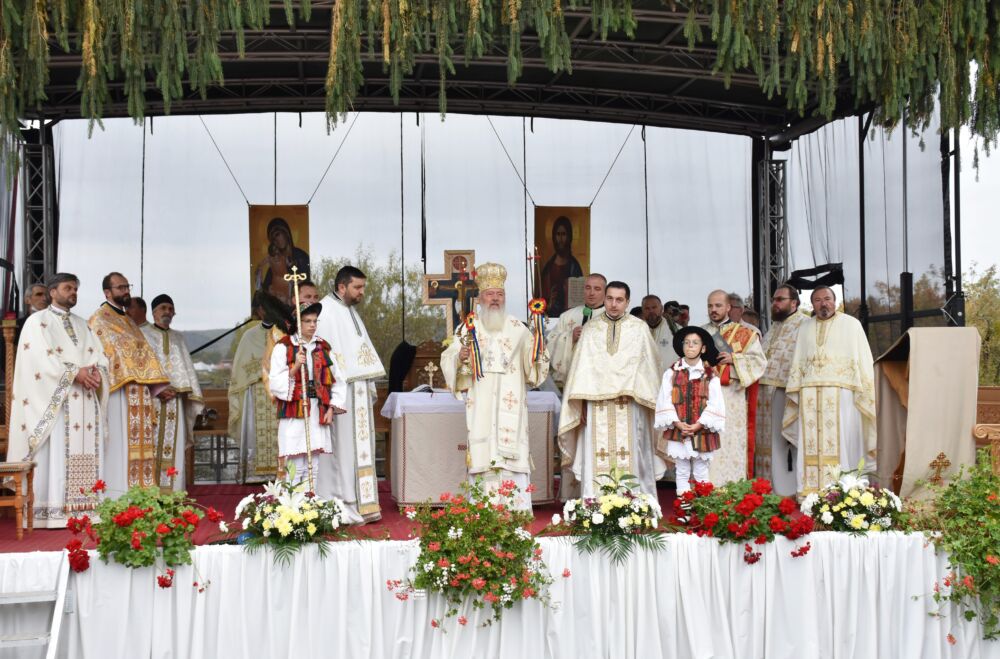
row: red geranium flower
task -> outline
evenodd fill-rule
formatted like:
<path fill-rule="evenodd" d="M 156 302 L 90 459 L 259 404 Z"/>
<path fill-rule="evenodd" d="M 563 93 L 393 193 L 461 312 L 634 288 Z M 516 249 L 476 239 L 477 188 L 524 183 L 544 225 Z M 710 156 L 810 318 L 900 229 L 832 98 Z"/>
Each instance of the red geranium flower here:
<path fill-rule="evenodd" d="M 77 573 L 85 571 L 89 568 L 89 556 L 88 552 L 78 547 L 78 548 L 69 550 L 68 559 L 69 565 L 72 570 Z"/>
<path fill-rule="evenodd" d="M 571 575 L 571 571 L 567 568 L 565 568 L 562 573 L 563 578 L 569 578 Z"/>
<path fill-rule="evenodd" d="M 457 620 L 457 621 L 460 625 L 465 626 L 467 623 L 467 618 L 464 616 L 459 616 Z"/>
<path fill-rule="evenodd" d="M 772 489 L 771 483 L 767 479 L 759 478 L 752 483 L 752 491 L 761 496 L 771 493 Z"/>
<path fill-rule="evenodd" d="M 992 565 L 996 565 L 1000 564 L 1000 559 L 997 557 L 993 555 L 987 555 L 985 558 L 986 562 L 987 562 Z"/>
<path fill-rule="evenodd" d="M 711 512 L 706 514 L 702 522 L 703 526 L 707 529 L 711 529 L 718 523 L 719 519 L 718 514 Z"/>
<path fill-rule="evenodd" d="M 479 578 L 477 577 L 470 582 L 474 589 L 481 590 L 485 586 L 486 582 L 483 578 Z"/>
<path fill-rule="evenodd" d="M 439 542 L 431 542 L 429 543 L 428 544 L 428 550 L 434 552 L 439 551 L 441 546 Z"/>
<path fill-rule="evenodd" d="M 785 515 L 789 515 L 793 513 L 797 508 L 796 504 L 791 498 L 785 497 L 779 504 L 779 511 Z"/>
<path fill-rule="evenodd" d="M 157 578 L 157 582 L 160 587 L 166 589 L 172 586 L 172 575 L 159 575 Z"/>
<path fill-rule="evenodd" d="M 711 482 L 707 482 L 694 481 L 694 490 L 697 496 L 701 497 L 710 495 L 714 491 L 714 486 Z"/>
<path fill-rule="evenodd" d="M 776 533 L 781 533 L 785 531 L 788 525 L 785 521 L 776 516 L 772 516 L 770 520 L 770 529 Z"/>
<path fill-rule="evenodd" d="M 98 479 L 92 487 L 91 490 L 94 493 L 102 492 L 106 491 L 106 484 L 102 479 Z"/>
<path fill-rule="evenodd" d="M 442 557 L 437 563 L 438 567 L 445 568 L 450 567 L 451 563 L 450 562 L 447 558 Z"/>
<path fill-rule="evenodd" d="M 164 535 L 171 533 L 171 528 L 164 523 L 160 523 L 155 530 L 157 534 Z"/>
<path fill-rule="evenodd" d="M 176 467 L 171 467 L 167 469 L 166 474 L 168 477 L 172 477 L 178 475 L 178 471 Z"/>
<path fill-rule="evenodd" d="M 211 522 L 216 523 L 222 521 L 224 517 L 223 514 L 218 511 L 213 507 L 209 507 L 206 512 L 206 516 Z"/>

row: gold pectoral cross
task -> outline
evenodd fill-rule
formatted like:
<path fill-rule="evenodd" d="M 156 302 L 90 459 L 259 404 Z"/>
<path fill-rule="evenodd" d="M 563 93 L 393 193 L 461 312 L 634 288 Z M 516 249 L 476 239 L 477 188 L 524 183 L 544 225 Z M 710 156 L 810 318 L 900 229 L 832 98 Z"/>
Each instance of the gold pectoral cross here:
<path fill-rule="evenodd" d="M 939 485 L 942 483 L 943 479 L 941 475 L 941 471 L 951 466 L 951 462 L 942 451 L 928 466 L 935 471 L 934 475 L 929 480 L 929 482 L 935 485 Z"/>

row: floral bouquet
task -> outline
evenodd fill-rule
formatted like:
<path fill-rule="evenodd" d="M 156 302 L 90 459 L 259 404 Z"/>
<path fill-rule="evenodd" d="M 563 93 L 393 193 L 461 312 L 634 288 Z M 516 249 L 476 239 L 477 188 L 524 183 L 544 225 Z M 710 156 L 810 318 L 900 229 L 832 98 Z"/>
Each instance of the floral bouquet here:
<path fill-rule="evenodd" d="M 534 520 L 531 511 L 514 509 L 519 490 L 513 481 L 502 481 L 495 491 L 487 493 L 480 478 L 472 484 L 463 484 L 464 494 L 443 493 L 439 498 L 444 507 L 432 509 L 429 504 L 404 509 L 406 516 L 416 523 L 420 546 L 420 553 L 409 580 L 388 580 L 386 586 L 400 601 L 407 601 L 416 590 L 440 593 L 449 606 L 443 616 L 432 619 L 431 627 L 440 628 L 445 618 L 458 616 L 458 624 L 465 626 L 469 620 L 459 614 L 459 608 L 468 600 L 475 609 L 492 608 L 492 615 L 484 625 L 500 620 L 504 611 L 521 600 L 536 599 L 548 604 L 548 587 L 552 580 L 542 560 L 542 549 L 526 527 Z"/>
<path fill-rule="evenodd" d="M 883 489 L 878 486 L 870 486 L 860 467 L 856 470 L 840 473 L 835 482 L 828 484 L 818 493 L 809 494 L 802 502 L 801 509 L 804 514 L 812 516 L 827 530 L 857 534 L 902 529 L 906 524 L 901 499 L 889 489 Z"/>
<path fill-rule="evenodd" d="M 635 546 L 647 550 L 657 550 L 663 547 L 662 531 L 657 530 L 659 520 L 662 515 L 657 499 L 638 491 L 639 485 L 634 475 L 616 473 L 611 475 L 601 475 L 600 493 L 597 497 L 568 500 L 563 507 L 564 518 L 560 520 L 557 514 L 553 520 L 554 525 L 566 524 L 573 535 L 580 536 L 574 545 L 581 551 L 587 553 L 601 551 L 608 555 L 616 565 L 626 560 Z"/>
<path fill-rule="evenodd" d="M 317 544 L 321 555 L 327 556 L 329 536 L 337 534 L 342 525 L 343 503 L 340 499 L 324 500 L 307 491 L 308 483 L 304 481 L 294 485 L 294 467 L 291 466 L 287 480 L 272 481 L 266 484 L 263 492 L 249 495 L 239 502 L 235 512 L 236 520 L 241 523 L 243 543 L 248 551 L 255 551 L 265 546 L 271 547 L 274 552 L 276 561 L 287 565 L 295 554 L 304 544 Z"/>
<path fill-rule="evenodd" d="M 203 516 L 218 524 L 222 532 L 228 531 L 221 513 L 212 508 L 205 509 L 204 516 L 197 504 L 183 492 L 164 492 L 158 487 L 133 487 L 119 498 L 100 501 L 96 508 L 97 522 L 86 515 L 67 519 L 67 528 L 74 536 L 66 546 L 70 567 L 78 573 L 89 569 L 90 563 L 86 545 L 93 541 L 100 557 L 106 562 L 113 558 L 117 563 L 134 568 L 155 566 L 161 572 L 157 577 L 157 583 L 162 588 L 172 587 L 175 566 L 192 563 L 193 535 Z M 98 479 L 89 492 L 97 499 L 107 489 L 104 481 Z M 208 584 L 199 584 L 196 580 L 194 586 L 202 593 Z"/>
<path fill-rule="evenodd" d="M 717 489 L 709 482 L 695 482 L 693 489 L 682 494 L 674 503 L 675 516 L 686 518 L 687 533 L 704 537 L 714 537 L 723 542 L 743 544 L 745 562 L 752 565 L 760 560 L 762 554 L 756 547 L 771 542 L 778 534 L 794 541 L 813 531 L 814 522 L 811 517 L 799 513 L 794 499 L 773 493 L 770 481 L 760 478 L 753 481 L 747 480 L 735 481 Z M 791 551 L 792 557 L 800 557 L 809 552 L 811 546 L 809 542 Z"/>

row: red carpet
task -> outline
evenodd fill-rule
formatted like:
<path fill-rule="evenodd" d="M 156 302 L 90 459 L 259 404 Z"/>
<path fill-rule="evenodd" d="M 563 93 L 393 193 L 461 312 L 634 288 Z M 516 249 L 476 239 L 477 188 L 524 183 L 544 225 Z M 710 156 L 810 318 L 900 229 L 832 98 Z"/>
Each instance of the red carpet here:
<path fill-rule="evenodd" d="M 14 518 L 0 518 L 0 553 L 39 551 L 57 551 L 62 549 L 73 536 L 66 530 L 35 529 L 31 534 L 25 533 L 23 540 L 16 540 Z M 390 496 L 387 482 L 380 484 L 380 501 L 382 508 L 382 521 L 356 529 L 359 535 L 373 539 L 408 539 L 411 535 L 412 524 L 401 512 Z M 231 485 L 205 485 L 192 487 L 190 494 L 201 506 L 215 508 L 230 517 L 239 501 L 248 494 L 260 490 L 259 486 Z M 534 507 L 535 520 L 529 529 L 535 533 L 551 522 L 552 514 L 561 513 L 562 503 L 554 503 Z M 196 544 L 208 544 L 220 539 L 221 535 L 215 525 L 203 520 L 196 531 L 194 538 Z M 663 511 L 668 512 L 675 496 L 674 489 L 658 489 L 659 499 Z"/>

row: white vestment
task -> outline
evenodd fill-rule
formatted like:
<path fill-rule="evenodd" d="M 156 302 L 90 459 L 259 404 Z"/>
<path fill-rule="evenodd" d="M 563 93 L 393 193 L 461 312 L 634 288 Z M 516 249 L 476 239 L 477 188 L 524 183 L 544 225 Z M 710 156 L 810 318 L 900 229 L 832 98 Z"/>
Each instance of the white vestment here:
<path fill-rule="evenodd" d="M 160 361 L 163 369 L 170 379 L 170 384 L 177 394 L 171 401 L 159 401 L 159 411 L 156 444 L 156 472 L 161 488 L 170 487 L 177 492 L 185 489 L 185 450 L 188 444 L 193 442 L 193 434 L 195 419 L 205 407 L 202 392 L 192 360 L 182 334 L 174 330 L 165 330 L 153 324 L 146 323 L 140 329 Z M 177 469 L 176 475 L 170 478 L 166 472 L 172 467 Z"/>
<path fill-rule="evenodd" d="M 94 483 L 104 476 L 103 453 L 106 449 L 107 430 L 106 426 L 108 381 L 107 362 L 100 345 L 83 318 L 51 306 L 29 316 L 24 323 L 17 347 L 10 413 L 8 461 L 34 460 L 36 464 L 33 484 L 34 498 L 33 508 L 34 526 L 41 528 L 64 528 L 68 517 L 94 511 L 96 499 L 89 496 Z M 97 367 L 102 379 L 101 387 L 94 392 L 73 381 L 82 367 Z"/>
<path fill-rule="evenodd" d="M 441 368 L 448 386 L 459 400 L 465 393 L 468 436 L 467 464 L 470 478 L 483 473 L 485 489 L 489 490 L 508 478 L 514 480 L 525 495 L 518 503 L 517 508 L 530 509 L 530 495 L 526 492 L 531 466 L 528 427 L 527 390 L 543 382 L 548 374 L 548 357 L 545 352 L 537 362 L 532 359 L 533 335 L 521 322 L 512 316 L 507 316 L 499 331 L 491 332 L 480 322 L 475 322 L 477 339 L 480 348 L 483 376 L 476 381 L 471 375 L 461 373 L 459 357 L 462 342 L 456 338 L 441 356 Z M 552 465 L 538 465 L 545 470 Z M 461 336 L 468 330 L 463 326 Z"/>
<path fill-rule="evenodd" d="M 663 475 L 667 464 L 653 452 L 652 433 L 652 418 L 660 381 L 657 351 L 648 327 L 644 321 L 627 314 L 613 321 L 604 314 L 590 321 L 581 334 L 565 386 L 558 434 L 563 466 L 570 467 L 576 482 L 562 485 L 561 497 L 565 499 L 574 496 L 593 496 L 602 483 L 599 476 L 615 472 L 630 473 L 637 477 L 642 492 L 657 497 L 655 481 Z M 563 469 L 564 478 L 569 470 Z"/>
<path fill-rule="evenodd" d="M 838 312 L 828 320 L 809 318 L 801 325 L 786 385 L 787 400 L 783 423 L 785 439 L 797 446 L 797 486 L 800 495 L 806 495 L 822 488 L 833 479 L 833 473 L 839 470 L 854 470 L 864 458 L 864 472 L 875 472 L 876 440 L 874 377 L 873 359 L 867 337 L 859 321 L 848 315 Z"/>
<path fill-rule="evenodd" d="M 547 347 L 550 358 L 550 369 L 553 379 L 559 388 L 563 387 L 569 372 L 576 344 L 573 340 L 573 330 L 585 324 L 585 306 L 581 305 L 570 309 L 560 315 L 556 326 L 549 335 L 547 339 Z M 604 313 L 604 307 L 591 309 L 588 321 Z"/>
<path fill-rule="evenodd" d="M 715 339 L 720 352 L 724 351 L 732 353 L 733 363 L 727 367 L 719 367 L 726 413 L 725 431 L 720 435 L 721 447 L 714 453 L 710 468 L 710 481 L 717 486 L 747 478 L 750 467 L 748 452 L 750 420 L 747 397 L 747 388 L 757 382 L 766 368 L 766 357 L 761 346 L 758 329 L 743 323 L 734 323 L 728 319 L 720 325 L 710 323 L 703 326 Z M 728 370 L 728 385 L 724 374 Z"/>
<path fill-rule="evenodd" d="M 767 358 L 767 367 L 759 382 L 757 414 L 757 438 L 755 456 L 755 475 L 771 480 L 775 492 L 785 495 L 793 495 L 796 491 L 796 448 L 782 436 L 782 423 L 785 407 L 785 388 L 799 330 L 807 315 L 796 312 L 783 321 L 774 321 L 762 340 L 762 347 Z"/>
<path fill-rule="evenodd" d="M 322 311 L 318 319 L 317 334 L 330 343 L 334 356 L 347 384 L 346 413 L 335 417 L 334 446 L 333 453 L 320 456 L 321 488 L 331 485 L 329 490 L 319 489 L 316 494 L 325 499 L 339 497 L 345 504 L 344 519 L 348 524 L 375 521 L 381 518 L 375 462 L 374 403 L 377 397 L 375 380 L 385 377 L 385 370 L 367 332 L 366 327 L 353 306 L 345 305 L 337 295 L 326 295 L 322 301 Z"/>
<path fill-rule="evenodd" d="M 667 372 L 670 367 L 678 361 L 679 357 L 674 351 L 673 346 L 673 339 L 674 333 L 671 331 L 669 322 L 663 318 L 660 323 L 654 328 L 650 328 L 653 339 L 657 347 L 659 360 L 659 368 L 661 376 Z"/>

